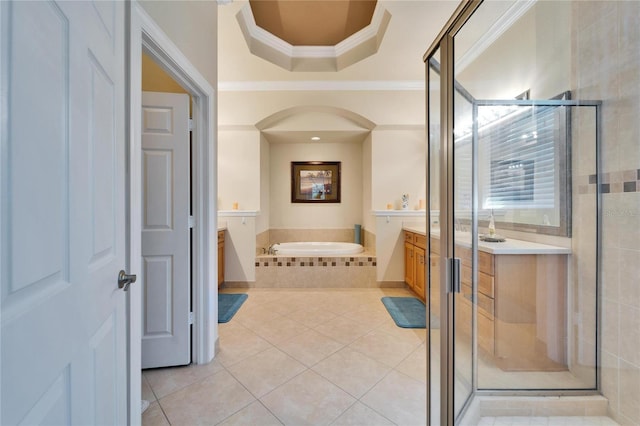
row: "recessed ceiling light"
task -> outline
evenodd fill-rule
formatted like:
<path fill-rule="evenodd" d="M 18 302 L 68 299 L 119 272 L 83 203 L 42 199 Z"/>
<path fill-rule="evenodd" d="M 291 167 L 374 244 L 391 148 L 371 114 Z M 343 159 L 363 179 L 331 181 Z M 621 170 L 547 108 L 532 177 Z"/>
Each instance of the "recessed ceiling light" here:
<path fill-rule="evenodd" d="M 315 141 L 319 141 L 321 138 L 317 136 L 314 136 L 310 138 L 312 139 L 310 140 Z"/>

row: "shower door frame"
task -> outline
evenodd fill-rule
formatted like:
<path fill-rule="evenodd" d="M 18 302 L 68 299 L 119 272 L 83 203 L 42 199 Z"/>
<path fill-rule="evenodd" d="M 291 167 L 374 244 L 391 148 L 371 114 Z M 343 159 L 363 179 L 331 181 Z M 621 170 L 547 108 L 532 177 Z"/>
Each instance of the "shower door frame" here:
<path fill-rule="evenodd" d="M 440 169 L 439 173 L 440 207 L 440 283 L 431 283 L 431 272 L 428 279 L 430 294 L 432 285 L 439 285 L 440 296 L 440 425 L 454 425 L 457 418 L 462 417 L 469 406 L 477 390 L 477 358 L 475 352 L 477 345 L 476 327 L 475 322 L 477 306 L 472 303 L 471 384 L 470 393 L 457 414 L 454 395 L 455 385 L 455 302 L 456 286 L 459 290 L 459 277 L 452 270 L 460 261 L 454 257 L 455 238 L 454 231 L 455 218 L 453 193 L 454 189 L 454 140 L 453 135 L 454 113 L 454 91 L 448 89 L 454 87 L 454 55 L 453 45 L 454 37 L 483 1 L 481 0 L 463 0 L 423 57 L 426 67 L 427 99 L 426 118 L 428 143 L 437 142 L 440 146 Z M 430 59 L 440 49 L 440 141 L 431 141 L 429 129 L 429 75 Z M 472 281 L 476 292 L 477 247 L 474 241 L 472 249 Z M 432 379 L 431 368 L 431 341 L 429 337 L 427 353 L 428 388 Z M 472 208 L 472 233 L 477 235 L 477 210 Z M 427 148 L 427 188 L 430 188 L 430 160 L 431 150 Z M 427 421 L 431 425 L 431 395 L 428 391 L 427 400 Z M 427 217 L 429 243 L 431 232 L 430 228 L 431 218 L 428 208 Z M 428 314 L 430 318 L 431 305 L 429 301 Z M 473 194 L 477 194 L 474 182 Z M 474 198 L 473 205 L 478 204 Z"/>
<path fill-rule="evenodd" d="M 477 303 L 472 303 L 472 378 L 470 394 L 457 414 L 454 403 L 455 375 L 454 283 L 447 279 L 448 270 L 445 262 L 441 262 L 440 283 L 431 283 L 430 272 L 426 280 L 430 292 L 432 284 L 438 285 L 440 290 L 440 425 L 453 425 L 462 418 L 475 396 L 566 396 L 599 395 L 601 386 L 600 351 L 601 333 L 600 320 L 602 299 L 601 294 L 601 233 L 602 227 L 601 170 L 602 102 L 589 100 L 503 100 L 474 100 L 473 111 L 475 116 L 478 106 L 501 104 L 532 106 L 594 107 L 596 123 L 595 161 L 596 173 L 596 236 L 598 242 L 596 252 L 596 319 L 595 388 L 578 389 L 478 389 L 477 332 L 476 318 L 477 314 Z M 453 143 L 455 75 L 454 64 L 454 37 L 484 0 L 463 0 L 423 56 L 426 67 L 426 129 L 428 144 L 434 142 L 440 144 L 440 171 L 439 175 L 440 205 L 440 252 L 442 257 L 453 258 L 454 254 L 454 153 Z M 440 140 L 431 141 L 429 127 L 429 79 L 430 59 L 439 50 L 440 56 Z M 474 126 L 472 154 L 472 214 L 471 218 L 472 246 L 472 293 L 477 295 L 477 281 L 478 251 L 476 242 L 478 237 L 477 162 L 477 122 Z M 427 369 L 428 389 L 432 380 L 431 365 L 431 344 L 428 338 L 427 357 Z M 426 186 L 430 188 L 430 162 L 431 150 L 427 147 Z M 432 408 L 429 392 L 427 393 L 427 424 L 430 424 Z M 427 230 L 430 236 L 431 212 L 427 208 Z M 430 303 L 428 303 L 428 319 L 430 316 Z M 425 299 L 430 300 L 430 295 Z"/>

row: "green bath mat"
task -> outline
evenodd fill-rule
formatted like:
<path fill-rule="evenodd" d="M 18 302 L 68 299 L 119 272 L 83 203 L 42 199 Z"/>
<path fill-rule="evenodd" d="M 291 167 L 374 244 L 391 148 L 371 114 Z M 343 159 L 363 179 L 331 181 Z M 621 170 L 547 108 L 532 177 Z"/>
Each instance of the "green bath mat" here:
<path fill-rule="evenodd" d="M 248 294 L 218 294 L 218 323 L 225 323 L 231 320 L 236 313 L 244 302 L 248 297 Z"/>
<path fill-rule="evenodd" d="M 426 328 L 426 308 L 424 303 L 419 299 L 412 297 L 383 297 L 381 300 L 394 321 L 399 327 L 408 328 Z"/>

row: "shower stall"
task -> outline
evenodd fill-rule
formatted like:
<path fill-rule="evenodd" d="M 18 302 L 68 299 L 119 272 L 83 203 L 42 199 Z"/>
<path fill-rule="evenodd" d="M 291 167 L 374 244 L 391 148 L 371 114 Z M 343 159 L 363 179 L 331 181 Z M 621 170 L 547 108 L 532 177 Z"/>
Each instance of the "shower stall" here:
<path fill-rule="evenodd" d="M 599 361 L 600 267 L 601 180 L 599 151 L 602 125 L 602 102 L 597 99 L 583 99 L 575 78 L 584 64 L 578 60 L 571 34 L 576 11 L 571 2 L 468 2 L 463 3 L 426 53 L 428 154 L 427 163 L 429 258 L 427 269 L 429 319 L 433 320 L 428 334 L 428 413 L 430 424 L 458 424 L 476 396 L 598 395 L 600 388 Z M 526 415 L 526 410 L 513 409 L 513 415 Z"/>

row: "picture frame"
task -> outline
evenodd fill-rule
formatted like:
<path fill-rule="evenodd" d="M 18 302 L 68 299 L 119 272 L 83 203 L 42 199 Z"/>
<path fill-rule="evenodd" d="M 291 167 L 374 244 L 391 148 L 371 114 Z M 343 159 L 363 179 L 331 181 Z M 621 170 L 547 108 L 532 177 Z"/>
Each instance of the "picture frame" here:
<path fill-rule="evenodd" d="M 341 162 L 309 161 L 307 162 L 291 162 L 291 203 L 341 203 Z"/>

